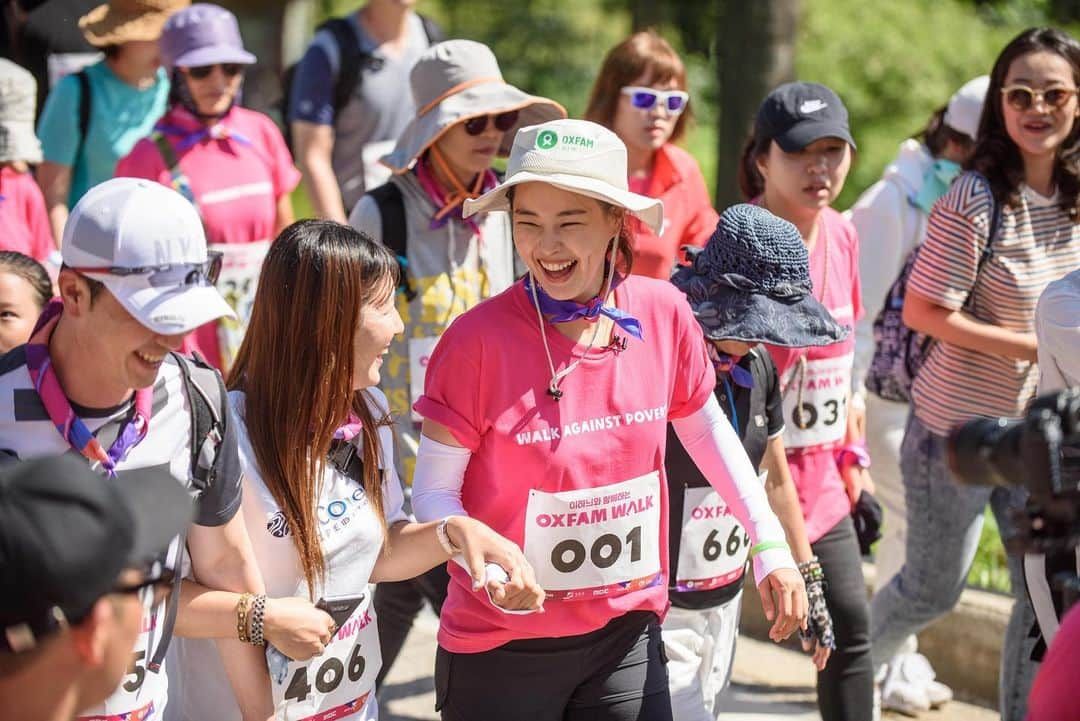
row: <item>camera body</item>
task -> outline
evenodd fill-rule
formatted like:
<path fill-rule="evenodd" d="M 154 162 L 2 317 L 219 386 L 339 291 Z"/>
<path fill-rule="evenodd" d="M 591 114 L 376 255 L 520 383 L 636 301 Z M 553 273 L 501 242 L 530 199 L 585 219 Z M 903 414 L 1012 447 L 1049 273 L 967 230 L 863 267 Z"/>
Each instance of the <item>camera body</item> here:
<path fill-rule="evenodd" d="M 1064 391 L 1040 396 L 1032 402 L 1025 417 L 1019 420 L 978 418 L 954 427 L 948 441 L 949 465 L 957 479 L 968 484 L 986 484 L 988 477 L 994 485 L 1018 485 L 1028 489 L 1029 497 L 1025 508 L 1014 515 L 1017 533 L 1005 543 L 1010 553 L 1060 553 L 1080 546 L 1080 388 L 1071 388 Z M 1053 580 L 1071 601 L 1080 595 L 1080 578 L 1073 574 Z"/>

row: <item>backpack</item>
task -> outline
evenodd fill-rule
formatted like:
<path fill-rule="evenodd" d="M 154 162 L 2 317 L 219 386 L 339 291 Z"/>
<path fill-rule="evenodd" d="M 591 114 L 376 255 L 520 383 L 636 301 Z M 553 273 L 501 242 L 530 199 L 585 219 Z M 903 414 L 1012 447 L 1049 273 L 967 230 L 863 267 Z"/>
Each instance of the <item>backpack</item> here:
<path fill-rule="evenodd" d="M 227 401 L 227 392 L 220 374 L 196 352 L 190 358 L 174 352 L 170 353 L 180 370 L 183 387 L 189 403 L 190 411 L 191 488 L 197 491 L 207 490 L 216 482 L 218 454 L 226 434 L 225 420 L 228 416 Z M 158 672 L 164 659 L 174 629 L 179 601 L 182 575 L 178 568 L 173 580 L 173 590 L 166 608 L 161 638 L 152 657 L 145 666 L 152 672 Z M 181 549 L 186 543 L 186 530 L 180 534 L 179 543 Z"/>
<path fill-rule="evenodd" d="M 78 127 L 79 137 L 72 169 L 78 164 L 86 138 L 89 127 L 92 104 L 92 93 L 90 80 L 85 68 L 74 74 L 80 86 L 80 94 L 78 110 Z"/>
<path fill-rule="evenodd" d="M 363 69 L 379 70 L 382 66 L 382 59 L 360 48 L 358 37 L 350 20 L 345 17 L 334 17 L 316 27 L 316 33 L 327 29 L 339 51 L 339 70 L 334 82 L 333 95 L 333 104 L 335 119 L 362 85 Z M 285 69 L 282 78 L 283 93 L 281 107 L 283 134 L 290 152 L 294 152 L 290 121 L 291 109 L 290 105 L 297 63 L 293 63 Z M 432 19 L 418 13 L 430 46 L 447 39 L 442 30 Z"/>
<path fill-rule="evenodd" d="M 407 248 L 407 230 L 403 197 L 400 189 L 394 182 L 387 182 L 367 193 L 375 202 L 381 218 L 383 244 L 394 253 L 399 265 L 399 283 L 398 290 L 404 294 L 407 301 L 411 302 L 418 295 L 413 287 L 408 271 Z"/>
<path fill-rule="evenodd" d="M 873 324 L 874 352 L 865 380 L 866 389 L 885 400 L 909 403 L 911 399 L 911 388 L 917 374 L 929 355 L 934 339 L 905 325 L 902 318 L 903 306 L 909 279 L 920 249 L 921 244 L 912 250 L 898 276 L 888 289 L 884 303 Z M 980 175 L 987 192 L 991 194 L 992 212 L 986 244 L 977 263 L 975 279 L 961 308 L 969 310 L 979 275 L 985 263 L 992 256 L 992 245 L 1000 229 L 1002 218 L 1002 207 L 993 197 L 989 182 Z"/>

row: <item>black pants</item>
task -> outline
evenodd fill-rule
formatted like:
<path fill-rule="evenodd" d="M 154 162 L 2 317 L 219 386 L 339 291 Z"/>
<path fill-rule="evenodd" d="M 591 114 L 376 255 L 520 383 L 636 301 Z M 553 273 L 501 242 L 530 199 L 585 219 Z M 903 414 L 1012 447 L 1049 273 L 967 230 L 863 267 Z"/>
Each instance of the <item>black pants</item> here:
<path fill-rule="evenodd" d="M 817 680 L 818 707 L 823 721 L 871 721 L 873 697 L 873 671 L 869 627 L 869 608 L 858 543 L 852 520 L 848 515 L 811 546 L 825 574 L 825 599 L 833 621 L 837 647 L 830 656 L 825 670 L 818 673 Z"/>
<path fill-rule="evenodd" d="M 437 616 L 446 598 L 449 575 L 446 564 L 442 564 L 421 575 L 406 581 L 377 583 L 373 603 L 377 618 L 382 665 L 376 680 L 377 689 L 381 685 L 404 645 L 409 632 L 425 601 L 430 603 Z"/>
<path fill-rule="evenodd" d="M 512 641 L 490 651 L 468 654 L 451 653 L 440 647 L 435 662 L 436 705 L 444 721 L 572 721 L 672 721 L 666 664 L 658 617 L 650 612 L 634 611 L 611 621 L 603 629 L 573 637 Z"/>

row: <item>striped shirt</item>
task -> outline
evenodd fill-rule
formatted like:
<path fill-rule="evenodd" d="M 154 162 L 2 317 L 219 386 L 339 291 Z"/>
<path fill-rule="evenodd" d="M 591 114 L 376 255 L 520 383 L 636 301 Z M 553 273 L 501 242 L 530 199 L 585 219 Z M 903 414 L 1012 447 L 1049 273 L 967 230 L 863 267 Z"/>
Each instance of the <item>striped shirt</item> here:
<path fill-rule="evenodd" d="M 994 205 L 986 184 L 976 174 L 966 173 L 957 179 L 948 193 L 933 207 L 925 241 L 912 272 L 908 287 L 931 301 L 950 310 L 961 310 L 970 292 L 973 296 L 967 311 L 977 320 L 1022 333 L 1034 333 L 1035 308 L 1040 295 L 1047 285 L 1080 265 L 1080 229 L 1058 208 L 1056 199 L 1046 199 L 1024 186 L 1019 207 L 1003 207 L 1000 228 L 992 244 L 992 254 L 977 273 L 978 262 L 986 243 Z M 977 416 L 1019 418 L 1035 394 L 1038 378 L 1037 364 L 937 342 L 913 384 L 914 413 L 934 433 L 945 436 L 957 424 Z"/>

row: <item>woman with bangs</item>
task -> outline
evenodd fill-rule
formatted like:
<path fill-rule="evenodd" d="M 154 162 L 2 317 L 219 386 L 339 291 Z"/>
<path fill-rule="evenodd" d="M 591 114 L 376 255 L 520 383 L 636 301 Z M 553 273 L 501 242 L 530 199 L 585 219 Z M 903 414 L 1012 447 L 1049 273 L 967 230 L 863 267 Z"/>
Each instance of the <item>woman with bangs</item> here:
<path fill-rule="evenodd" d="M 377 719 L 377 704 L 372 693 L 381 662 L 369 582 L 410 578 L 461 553 L 478 588 L 488 561 L 517 574 L 523 562 L 520 551 L 479 522 L 462 516 L 423 524 L 408 521 L 393 460 L 393 433 L 385 396 L 375 388 L 389 343 L 404 329 L 396 308 L 397 262 L 389 251 L 349 227 L 328 221 L 304 220 L 289 226 L 272 244 L 265 261 L 249 327 L 228 380 L 244 477 L 243 513 L 269 596 L 308 598 L 331 616 L 336 624 L 321 654 L 298 662 L 267 645 L 270 688 L 261 691 L 273 699 L 274 718 L 285 720 L 318 717 Z M 220 664 L 212 652 L 201 658 L 189 653 L 181 673 L 187 718 L 239 719 Z"/>
<path fill-rule="evenodd" d="M 630 191 L 664 201 L 664 225 L 657 233 L 639 221 L 631 220 L 635 273 L 667 280 L 676 264 L 682 261 L 681 246 L 704 246 L 719 221 L 697 161 L 677 144 L 683 139 L 692 120 L 685 65 L 673 48 L 652 29 L 636 33 L 612 49 L 606 56 L 591 93 L 585 117 L 614 131 L 627 147 Z"/>
<path fill-rule="evenodd" d="M 1018 35 L 1002 50 L 992 69 L 974 152 L 946 194 L 932 207 L 925 238 L 909 277 L 903 311 L 904 323 L 935 340 L 912 386 L 912 405 L 899 455 L 909 526 L 904 566 L 872 599 L 872 638 L 875 663 L 885 663 L 897 653 L 907 637 L 950 611 L 958 601 L 977 549 L 988 501 L 1005 540 L 1017 532 L 1010 512 L 1023 506 L 1027 494 L 1019 489 L 959 482 L 948 461 L 948 438 L 956 426 L 975 417 L 1022 418 L 1035 394 L 1039 377 L 1034 315 L 1039 296 L 1049 284 L 1080 266 L 1080 68 L 1080 42 L 1058 29 L 1034 27 Z M 999 707 L 1003 721 L 1023 720 L 1034 669 L 1032 653 L 1037 640 L 1029 636 L 1035 617 L 1027 592 L 1036 584 L 1025 584 L 1018 557 L 1008 556 L 1011 585 L 1016 598 L 1002 649 Z M 981 472 L 968 468 L 968 479 Z"/>

